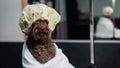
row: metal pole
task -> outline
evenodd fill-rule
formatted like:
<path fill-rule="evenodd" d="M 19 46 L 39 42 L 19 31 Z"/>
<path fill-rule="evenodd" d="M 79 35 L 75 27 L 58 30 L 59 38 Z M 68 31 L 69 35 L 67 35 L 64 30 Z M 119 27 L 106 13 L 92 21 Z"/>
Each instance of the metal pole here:
<path fill-rule="evenodd" d="M 95 64 L 94 53 L 94 13 L 93 0 L 90 0 L 89 4 L 90 2 L 90 63 L 91 65 L 87 68 L 96 68 Z"/>
<path fill-rule="evenodd" d="M 94 21 L 93 8 L 93 0 L 90 0 L 90 60 L 91 64 L 94 64 Z"/>

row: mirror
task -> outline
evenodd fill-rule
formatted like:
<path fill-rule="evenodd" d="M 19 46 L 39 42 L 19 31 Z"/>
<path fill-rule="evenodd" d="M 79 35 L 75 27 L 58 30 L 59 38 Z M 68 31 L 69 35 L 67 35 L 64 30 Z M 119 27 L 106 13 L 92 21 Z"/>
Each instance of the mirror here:
<path fill-rule="evenodd" d="M 119 6 L 118 2 L 119 4 L 118 0 L 107 0 L 99 1 L 99 4 L 98 2 L 97 4 L 98 0 L 94 0 L 95 4 L 94 2 L 94 6 L 95 20 L 95 39 L 100 40 L 116 40 L 120 39 L 120 26 L 119 21 L 120 23 L 120 19 L 119 16 L 120 18 L 119 10 L 120 12 L 119 8 L 118 10 Z"/>

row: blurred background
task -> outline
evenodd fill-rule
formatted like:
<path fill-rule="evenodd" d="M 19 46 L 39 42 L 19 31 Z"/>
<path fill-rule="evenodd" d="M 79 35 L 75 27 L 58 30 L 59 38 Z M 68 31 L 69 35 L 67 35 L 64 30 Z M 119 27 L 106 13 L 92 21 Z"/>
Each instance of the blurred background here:
<path fill-rule="evenodd" d="M 60 22 L 53 33 L 53 38 L 54 40 L 67 56 L 70 60 L 71 63 L 77 68 L 87 68 L 90 64 L 90 40 L 89 36 L 90 28 L 89 30 L 90 14 L 90 0 L 9 0 L 11 1 L 5 0 L 0 0 L 0 61 L 0 68 L 22 68 L 21 61 L 22 56 L 21 58 L 22 45 L 24 41 L 22 32 L 21 31 L 18 24 L 19 17 L 21 14 L 22 10 L 26 3 L 29 4 L 43 3 L 54 8 L 61 14 L 62 18 Z M 120 45 L 119 38 L 114 38 L 111 40 L 101 40 L 100 38 L 100 41 L 95 39 L 95 64 L 96 64 L 98 68 L 120 68 Z M 96 30 L 96 27 L 98 20 L 101 16 L 101 11 L 103 7 L 108 6 L 112 6 L 112 2 L 113 0 L 93 0 L 94 2 L 94 27 L 95 29 L 93 30 Z M 120 4 L 120 0 L 115 0 L 116 1 L 114 7 L 114 12 L 112 16 L 113 25 L 117 28 L 120 29 L 120 10 L 119 8 Z"/>
<path fill-rule="evenodd" d="M 53 39 L 76 39 L 89 40 L 89 17 L 90 11 L 89 13 L 90 7 L 89 0 L 27 0 L 28 3 L 28 4 L 43 3 L 47 4 L 47 5 L 52 7 L 54 8 L 61 14 L 62 18 L 60 22 L 61 23 L 57 25 L 56 29 L 53 33 Z M 8 0 L 1 0 L 0 3 L 0 35 L 0 41 L 23 41 L 23 37 L 19 27 L 18 24 L 18 20 L 22 10 L 22 6 L 23 6 L 25 2 L 21 2 L 21 0 L 13 0 L 9 2 L 6 1 Z M 94 22 L 95 26 L 94 26 L 96 29 L 96 26 L 98 19 L 101 15 L 101 11 L 103 7 L 107 6 L 111 6 L 112 5 L 111 0 L 104 0 L 98 1 L 100 0 L 94 0 Z M 119 2 L 120 4 L 119 0 L 116 0 L 113 16 L 114 22 L 115 27 L 119 28 L 120 26 L 120 16 L 119 11 L 120 13 L 119 5 L 120 7 Z M 25 1 L 27 1 L 26 0 L 22 0 Z"/>

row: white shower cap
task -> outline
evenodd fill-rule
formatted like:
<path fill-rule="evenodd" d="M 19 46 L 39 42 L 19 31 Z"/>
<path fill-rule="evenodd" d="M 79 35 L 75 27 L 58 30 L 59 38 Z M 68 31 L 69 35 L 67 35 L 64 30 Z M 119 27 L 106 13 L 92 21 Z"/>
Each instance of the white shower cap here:
<path fill-rule="evenodd" d="M 108 6 L 107 6 L 103 8 L 102 11 L 102 15 L 105 16 L 111 16 L 112 15 L 114 11 L 112 7 Z"/>
<path fill-rule="evenodd" d="M 19 25 L 23 33 L 27 33 L 28 32 L 28 28 L 30 27 L 33 22 L 39 19 L 44 19 L 48 20 L 49 24 L 48 22 L 48 25 L 51 31 L 52 29 L 52 32 L 55 28 L 56 24 L 58 24 L 61 18 L 61 17 L 57 12 L 56 10 L 52 8 L 47 6 L 48 5 L 42 4 L 35 4 L 31 5 L 28 5 L 23 9 L 22 14 L 19 19 Z"/>

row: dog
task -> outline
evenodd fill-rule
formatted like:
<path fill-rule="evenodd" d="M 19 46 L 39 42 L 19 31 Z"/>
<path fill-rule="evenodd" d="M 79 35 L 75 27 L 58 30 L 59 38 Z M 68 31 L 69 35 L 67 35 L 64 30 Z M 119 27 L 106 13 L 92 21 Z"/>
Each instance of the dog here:
<path fill-rule="evenodd" d="M 55 47 L 51 39 L 51 31 L 48 26 L 48 21 L 46 20 L 39 19 L 34 22 L 33 23 L 29 29 L 28 31 L 29 35 L 28 33 L 27 46 L 28 48 L 31 53 L 36 60 L 43 64 L 47 62 L 53 58 L 54 58 L 54 57 L 56 53 Z"/>

